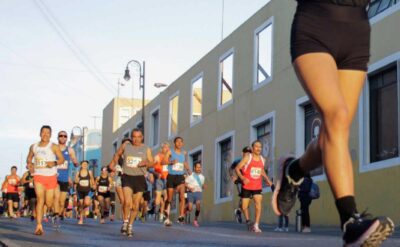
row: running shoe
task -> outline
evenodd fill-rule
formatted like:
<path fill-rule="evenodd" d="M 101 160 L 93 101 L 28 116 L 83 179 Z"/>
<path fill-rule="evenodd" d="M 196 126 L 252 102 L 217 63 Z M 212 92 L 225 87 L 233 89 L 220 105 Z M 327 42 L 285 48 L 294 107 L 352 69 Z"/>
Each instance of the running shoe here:
<path fill-rule="evenodd" d="M 201 225 L 199 225 L 197 220 L 195 220 L 194 219 L 193 224 L 195 227 L 199 227 Z"/>
<path fill-rule="evenodd" d="M 343 226 L 343 241 L 345 247 L 351 247 L 356 246 L 371 247 L 380 246 L 383 241 L 394 232 L 394 223 L 390 218 L 386 217 L 377 217 L 372 219 L 371 215 L 364 213 L 362 215 L 354 214 Z"/>
<path fill-rule="evenodd" d="M 253 222 L 249 221 L 246 222 L 247 230 L 250 231 L 253 229 L 253 224 L 254 226 Z"/>
<path fill-rule="evenodd" d="M 178 219 L 177 223 L 184 224 L 185 220 L 185 217 L 184 216 L 180 216 Z"/>
<path fill-rule="evenodd" d="M 273 230 L 276 232 L 283 232 L 283 228 L 277 227 Z"/>
<path fill-rule="evenodd" d="M 126 235 L 127 234 L 128 222 L 123 222 L 120 232 L 122 233 L 120 234 Z"/>
<path fill-rule="evenodd" d="M 168 227 L 171 226 L 172 226 L 172 222 L 168 219 L 167 218 L 164 222 L 164 225 Z"/>
<path fill-rule="evenodd" d="M 237 208 L 234 213 L 235 215 L 236 222 L 240 224 L 242 223 L 242 219 L 241 210 Z"/>
<path fill-rule="evenodd" d="M 311 233 L 311 229 L 308 227 L 304 227 L 302 231 L 304 233 Z"/>
<path fill-rule="evenodd" d="M 252 228 L 252 232 L 258 233 L 262 233 L 262 231 L 259 227 L 258 225 L 254 225 Z"/>
<path fill-rule="evenodd" d="M 300 186 L 304 179 L 302 177 L 299 181 L 295 181 L 288 175 L 288 169 L 290 165 L 295 159 L 293 157 L 289 157 L 281 160 L 280 165 L 278 171 L 277 183 L 273 194 L 272 201 L 272 207 L 276 215 L 288 215 L 295 204 L 299 186 Z"/>
<path fill-rule="evenodd" d="M 128 225 L 127 229 L 127 233 L 126 233 L 128 237 L 133 237 L 133 229 L 132 225 Z"/>
<path fill-rule="evenodd" d="M 159 222 L 162 223 L 163 222 L 165 218 L 163 214 L 159 214 Z"/>

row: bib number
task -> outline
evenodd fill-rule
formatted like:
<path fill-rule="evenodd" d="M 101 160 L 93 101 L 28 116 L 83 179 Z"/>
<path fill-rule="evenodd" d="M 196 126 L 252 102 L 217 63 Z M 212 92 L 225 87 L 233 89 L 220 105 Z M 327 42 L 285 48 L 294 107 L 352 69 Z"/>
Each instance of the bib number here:
<path fill-rule="evenodd" d="M 174 164 L 172 168 L 174 172 L 175 171 L 178 171 L 179 172 L 183 171 L 184 167 L 183 163 L 178 163 Z"/>
<path fill-rule="evenodd" d="M 29 184 L 29 188 L 34 188 L 34 186 L 33 182 L 30 182 Z"/>
<path fill-rule="evenodd" d="M 127 159 L 126 163 L 128 167 L 133 168 L 137 168 L 139 163 L 143 160 L 142 159 L 138 157 L 130 156 L 128 156 Z"/>
<path fill-rule="evenodd" d="M 163 173 L 164 172 L 168 172 L 168 166 L 167 165 L 163 165 L 162 168 Z"/>
<path fill-rule="evenodd" d="M 251 178 L 256 179 L 260 178 L 261 176 L 261 168 L 252 167 L 250 171 L 250 174 Z"/>
<path fill-rule="evenodd" d="M 35 161 L 35 167 L 36 169 L 40 169 L 47 168 L 47 163 L 45 159 L 41 158 L 36 158 Z"/>
<path fill-rule="evenodd" d="M 8 182 L 10 185 L 16 185 L 16 179 L 9 179 Z"/>
<path fill-rule="evenodd" d="M 89 180 L 80 180 L 79 183 L 80 186 L 84 187 L 88 187 L 89 185 Z"/>
<path fill-rule="evenodd" d="M 100 193 L 104 193 L 107 192 L 108 188 L 107 186 L 99 186 L 99 188 L 98 188 Z"/>

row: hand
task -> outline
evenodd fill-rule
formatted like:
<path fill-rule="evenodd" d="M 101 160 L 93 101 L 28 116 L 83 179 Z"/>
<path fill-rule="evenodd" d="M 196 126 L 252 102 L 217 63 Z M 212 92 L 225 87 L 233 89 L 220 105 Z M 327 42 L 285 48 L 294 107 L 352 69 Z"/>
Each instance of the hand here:
<path fill-rule="evenodd" d="M 140 163 L 139 161 L 138 167 L 146 167 L 147 165 L 147 161 L 141 161 Z"/>
<path fill-rule="evenodd" d="M 250 180 L 246 178 L 243 178 L 242 181 L 244 185 L 245 183 L 245 185 L 251 182 L 250 181 Z"/>
<path fill-rule="evenodd" d="M 51 168 L 55 166 L 56 164 L 56 162 L 54 161 L 47 161 L 46 163 L 48 168 Z"/>

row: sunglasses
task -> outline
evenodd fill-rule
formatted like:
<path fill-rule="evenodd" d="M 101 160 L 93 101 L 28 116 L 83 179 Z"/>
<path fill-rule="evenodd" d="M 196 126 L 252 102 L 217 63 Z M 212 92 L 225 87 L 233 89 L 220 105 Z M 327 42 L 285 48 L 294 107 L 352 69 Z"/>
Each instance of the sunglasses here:
<path fill-rule="evenodd" d="M 60 137 L 67 138 L 67 135 L 60 135 L 57 137 L 62 138 Z"/>

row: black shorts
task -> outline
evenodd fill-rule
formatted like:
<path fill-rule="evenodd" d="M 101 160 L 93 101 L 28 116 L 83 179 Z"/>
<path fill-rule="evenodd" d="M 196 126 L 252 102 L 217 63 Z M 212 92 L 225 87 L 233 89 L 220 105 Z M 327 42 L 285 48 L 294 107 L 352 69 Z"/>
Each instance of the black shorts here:
<path fill-rule="evenodd" d="M 104 198 L 110 198 L 111 197 L 111 193 L 109 191 L 105 193 L 98 193 L 97 197 L 100 196 L 102 196 Z"/>
<path fill-rule="evenodd" d="M 168 174 L 167 179 L 167 188 L 175 188 L 179 186 L 180 185 L 185 184 L 185 179 L 184 175 L 174 175 Z"/>
<path fill-rule="evenodd" d="M 122 187 L 127 187 L 131 188 L 134 194 L 139 192 L 143 192 L 147 191 L 147 185 L 145 177 L 143 175 L 137 176 L 131 176 L 124 174 L 123 173 L 122 180 Z"/>
<path fill-rule="evenodd" d="M 77 191 L 78 199 L 78 200 L 82 200 L 87 196 L 89 196 L 90 191 Z"/>
<path fill-rule="evenodd" d="M 291 42 L 290 46 L 292 62 L 301 55 L 317 52 L 329 53 L 334 59 L 338 69 L 345 69 L 367 71 L 367 65 L 370 55 L 370 25 L 366 10 L 362 7 L 343 6 L 327 3 L 319 3 L 312 1 L 306 1 L 298 4 L 292 25 L 291 32 Z"/>
<path fill-rule="evenodd" d="M 15 203 L 19 203 L 19 194 L 17 193 L 7 193 L 6 195 L 7 201 L 11 200 Z"/>
<path fill-rule="evenodd" d="M 110 192 L 110 200 L 111 202 L 115 202 L 116 198 L 116 193 L 114 192 Z"/>
<path fill-rule="evenodd" d="M 29 200 L 35 198 L 36 198 L 36 194 L 34 189 L 28 188 L 30 189 L 25 189 L 25 200 Z"/>
<path fill-rule="evenodd" d="M 240 194 L 241 198 L 253 198 L 254 195 L 260 195 L 262 191 L 263 190 L 249 190 L 242 188 L 241 195 Z"/>
<path fill-rule="evenodd" d="M 151 198 L 150 193 L 150 191 L 147 191 L 143 193 L 143 197 L 144 201 L 145 201 L 149 202 Z"/>
<path fill-rule="evenodd" d="M 59 186 L 60 188 L 60 192 L 69 192 L 69 184 L 68 182 L 64 182 L 58 181 Z"/>

